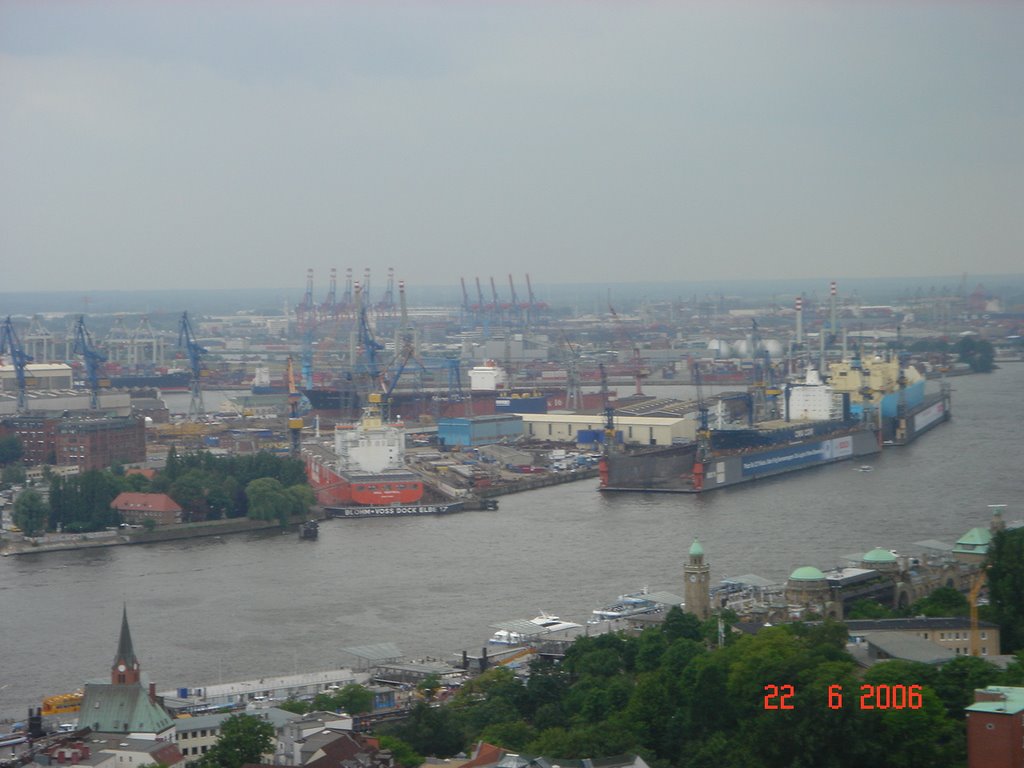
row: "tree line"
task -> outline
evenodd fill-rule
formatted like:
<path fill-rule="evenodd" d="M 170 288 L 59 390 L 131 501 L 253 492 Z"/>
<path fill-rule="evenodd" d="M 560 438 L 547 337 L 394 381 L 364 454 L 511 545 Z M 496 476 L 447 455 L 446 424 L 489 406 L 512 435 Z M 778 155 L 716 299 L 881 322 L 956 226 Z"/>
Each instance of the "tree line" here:
<path fill-rule="evenodd" d="M 407 721 L 388 730 L 421 754 L 450 757 L 480 739 L 517 751 L 566 759 L 638 753 L 653 766 L 688 768 L 842 768 L 867 765 L 958 766 L 966 762 L 964 707 L 973 701 L 973 690 L 989 684 L 1024 684 L 1024 653 L 1004 672 L 981 658 L 962 656 L 941 667 L 892 660 L 862 671 L 845 650 L 846 630 L 841 624 L 793 624 L 763 629 L 758 635 L 737 637 L 719 649 L 711 649 L 702 634 L 685 628 L 675 608 L 661 628 L 648 628 L 635 638 L 617 634 L 578 638 L 568 649 L 562 662 L 535 661 L 525 682 L 504 667 L 491 670 L 463 686 L 444 708 L 418 704 Z"/>
<path fill-rule="evenodd" d="M 124 491 L 166 493 L 182 508 L 184 522 L 243 517 L 285 523 L 294 516 L 305 514 L 316 501 L 306 482 L 304 468 L 300 461 L 263 452 L 247 456 L 214 456 L 207 452 L 189 453 L 179 457 L 172 447 L 165 468 L 150 479 L 139 473 L 126 473 L 123 467 L 115 465 L 111 470 L 94 470 L 65 477 L 44 472 L 44 480 L 48 485 L 48 500 L 32 488 L 21 493 L 14 505 L 13 521 L 30 537 L 48 530 L 80 533 L 101 530 L 120 524 L 120 515 L 110 504 Z"/>

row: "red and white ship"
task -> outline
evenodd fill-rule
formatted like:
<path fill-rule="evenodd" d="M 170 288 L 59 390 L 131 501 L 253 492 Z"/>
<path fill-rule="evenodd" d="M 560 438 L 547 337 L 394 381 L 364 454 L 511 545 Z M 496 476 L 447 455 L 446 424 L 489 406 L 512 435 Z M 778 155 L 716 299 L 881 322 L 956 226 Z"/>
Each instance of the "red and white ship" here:
<path fill-rule="evenodd" d="M 361 420 L 357 425 L 340 425 L 335 428 L 333 451 L 324 446 L 311 446 L 306 452 L 307 478 L 316 495 L 318 503 L 325 506 L 364 506 L 381 507 L 417 504 L 423 497 L 424 489 L 422 477 L 404 467 L 405 433 L 400 427 L 383 422 L 380 394 L 371 394 Z"/>

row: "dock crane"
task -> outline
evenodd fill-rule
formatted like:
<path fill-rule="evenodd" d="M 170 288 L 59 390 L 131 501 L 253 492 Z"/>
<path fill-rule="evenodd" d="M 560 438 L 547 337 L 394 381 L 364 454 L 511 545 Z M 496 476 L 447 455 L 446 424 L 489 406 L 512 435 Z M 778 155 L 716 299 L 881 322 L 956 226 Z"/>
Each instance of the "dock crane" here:
<path fill-rule="evenodd" d="M 15 370 L 18 390 L 17 403 L 17 413 L 24 413 L 28 411 L 26 392 L 26 381 L 25 370 L 28 363 L 32 361 L 33 357 L 25 353 L 9 315 L 0 328 L 0 354 L 9 354 Z"/>
<path fill-rule="evenodd" d="M 320 306 L 319 311 L 319 315 L 323 318 L 329 318 L 336 321 L 338 315 L 337 292 L 337 269 L 332 267 L 329 274 L 329 288 L 327 296 Z"/>
<path fill-rule="evenodd" d="M 301 395 L 295 383 L 293 359 L 289 355 L 286 366 L 286 379 L 288 390 L 288 404 L 289 408 L 288 425 L 290 437 L 290 456 L 295 459 L 300 458 L 301 440 L 301 433 L 304 423 L 299 411 Z"/>
<path fill-rule="evenodd" d="M 524 305 L 520 304 L 516 292 L 512 273 L 508 273 L 508 278 L 510 290 L 510 314 L 514 315 L 517 324 L 522 324 Z"/>
<path fill-rule="evenodd" d="M 201 384 L 201 356 L 208 351 L 198 343 L 193 332 L 187 311 L 182 313 L 179 325 L 179 333 L 178 344 L 179 348 L 185 349 L 188 356 L 191 375 L 190 386 L 191 396 L 188 413 L 189 419 L 194 421 L 205 412 L 202 395 Z"/>
<path fill-rule="evenodd" d="M 101 363 L 106 362 L 107 357 L 96 349 L 92 342 L 91 336 L 85 326 L 84 315 L 80 315 L 75 325 L 74 335 L 73 354 L 81 355 L 84 360 L 90 392 L 90 408 L 96 411 L 99 407 L 99 368 Z"/>
<path fill-rule="evenodd" d="M 382 371 L 378 358 L 378 353 L 384 349 L 384 345 L 377 341 L 370 330 L 367 315 L 367 309 L 360 283 L 356 282 L 354 287 L 355 305 L 357 324 L 357 336 L 358 354 L 361 359 L 356 368 L 357 372 L 365 375 L 370 381 L 368 389 L 373 389 L 379 387 L 382 375 Z"/>
<path fill-rule="evenodd" d="M 609 394 L 608 379 L 605 367 L 603 363 L 599 363 L 600 383 L 604 415 L 605 419 L 604 430 L 604 451 L 606 455 L 610 452 L 615 438 L 614 413 L 614 408 L 611 404 Z"/>

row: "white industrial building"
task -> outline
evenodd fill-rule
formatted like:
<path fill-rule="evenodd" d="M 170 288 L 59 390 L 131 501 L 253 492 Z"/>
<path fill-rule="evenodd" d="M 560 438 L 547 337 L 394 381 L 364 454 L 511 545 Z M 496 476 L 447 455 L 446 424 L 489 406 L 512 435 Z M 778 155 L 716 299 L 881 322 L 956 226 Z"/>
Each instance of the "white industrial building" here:
<path fill-rule="evenodd" d="M 697 423 L 694 419 L 684 418 L 629 416 L 615 415 L 614 427 L 622 442 L 629 444 L 654 445 L 667 445 L 695 440 Z M 580 443 L 580 431 L 586 439 L 589 433 L 604 431 L 604 414 L 591 414 L 549 413 L 545 414 L 520 414 L 524 427 L 524 436 L 535 440 Z M 589 438 L 581 442 L 592 442 Z"/>

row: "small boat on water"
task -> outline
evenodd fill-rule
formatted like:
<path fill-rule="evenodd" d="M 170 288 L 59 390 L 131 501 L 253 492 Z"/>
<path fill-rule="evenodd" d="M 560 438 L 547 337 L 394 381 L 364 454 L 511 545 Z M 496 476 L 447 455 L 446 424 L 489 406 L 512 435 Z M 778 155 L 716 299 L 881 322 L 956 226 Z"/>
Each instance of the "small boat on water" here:
<path fill-rule="evenodd" d="M 299 533 L 300 539 L 307 540 L 314 540 L 318 539 L 318 522 L 315 520 L 308 520 L 301 525 Z"/>
<path fill-rule="evenodd" d="M 870 465 L 863 465 L 856 467 L 856 471 L 863 472 L 869 472 L 873 471 L 873 467 Z"/>
<path fill-rule="evenodd" d="M 683 597 L 666 592 L 651 592 L 646 587 L 640 592 L 621 595 L 610 605 L 592 611 L 592 617 L 588 620 L 588 624 L 596 624 L 607 621 L 625 618 L 642 614 L 664 611 L 674 605 L 683 606 Z"/>

